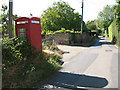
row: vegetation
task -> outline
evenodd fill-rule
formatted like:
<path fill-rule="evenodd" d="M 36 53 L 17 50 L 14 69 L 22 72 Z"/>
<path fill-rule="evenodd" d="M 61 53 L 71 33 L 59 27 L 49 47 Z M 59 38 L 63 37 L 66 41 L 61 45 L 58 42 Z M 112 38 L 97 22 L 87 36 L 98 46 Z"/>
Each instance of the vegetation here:
<path fill-rule="evenodd" d="M 29 88 L 33 87 L 49 76 L 53 73 L 61 68 L 61 67 L 58 62 L 61 58 L 59 55 L 51 56 L 44 54 L 40 52 L 36 52 L 36 50 L 28 41 L 24 40 L 20 40 L 17 38 L 8 39 L 10 38 L 3 38 L 2 40 L 2 53 L 3 59 L 2 57 L 2 62 L 3 70 L 2 68 L 3 76 L 3 82 L 2 84 L 3 88 Z M 41 18 L 42 34 L 46 34 L 65 33 L 80 33 L 81 25 L 81 15 L 78 14 L 80 13 L 75 13 L 73 8 L 70 7 L 68 3 L 61 1 L 60 2 L 54 3 L 53 6 L 44 11 L 44 12 Z M 6 5 L 2 5 L 2 14 L 0 18 L 2 25 L 2 33 L 3 37 L 7 34 L 8 34 L 8 12 L 7 7 Z M 54 49 L 56 47 L 51 47 L 50 45 L 50 49 L 59 53 L 62 53 L 62 51 Z M 87 32 L 87 29 L 84 22 L 84 31 L 86 30 Z M 14 19 L 15 19 L 19 16 L 15 15 L 14 14 Z"/>
<path fill-rule="evenodd" d="M 104 11 L 101 11 L 98 15 L 98 17 L 95 21 L 97 28 L 100 29 L 104 34 L 105 32 L 105 36 L 110 38 L 111 42 L 112 40 L 114 44 L 116 44 L 120 45 L 119 43 L 120 43 L 119 39 L 119 35 L 120 31 L 119 33 L 120 27 L 120 8 L 119 10 L 120 6 L 120 1 L 118 0 L 116 0 L 117 4 L 112 6 L 107 5 L 103 10 Z"/>
<path fill-rule="evenodd" d="M 102 35 L 102 31 L 98 28 L 96 24 L 96 20 L 93 20 L 89 21 L 87 23 L 86 22 L 87 32 L 89 32 L 93 37 L 95 33 L 98 37 L 98 35 Z"/>
<path fill-rule="evenodd" d="M 81 31 L 68 30 L 65 30 L 65 28 L 61 28 L 61 30 L 53 31 L 48 30 L 46 31 L 46 35 L 59 33 L 81 33 Z M 43 30 L 42 34 L 44 35 L 45 33 Z"/>
<path fill-rule="evenodd" d="M 118 29 L 116 20 L 113 21 L 115 22 L 111 22 L 113 23 L 109 26 L 108 30 L 109 28 L 109 37 L 111 41 L 115 44 L 117 43 L 117 45 L 119 40 L 118 39 Z"/>
<path fill-rule="evenodd" d="M 56 31 L 62 29 L 60 28 L 65 28 L 65 30 L 69 30 L 80 31 L 81 27 L 81 14 L 80 16 L 78 12 L 76 13 L 75 13 L 73 8 L 72 7 L 71 8 L 69 4 L 63 1 L 59 1 L 59 2 L 53 4 L 53 6 L 48 8 L 49 9 L 45 10 L 41 17 L 41 23 L 42 31 L 43 33 L 44 31 L 45 35 L 48 30 L 51 31 Z M 84 29 L 85 27 L 85 22 L 84 24 Z"/>
<path fill-rule="evenodd" d="M 119 5 L 115 5 L 111 8 L 114 9 L 114 14 L 113 12 L 114 16 L 114 20 L 110 26 L 109 27 L 109 37 L 111 41 L 115 44 L 116 44 L 120 46 L 120 37 L 119 39 L 120 31 L 120 13 L 119 9 L 120 5 L 120 1 L 118 4 Z"/>
<path fill-rule="evenodd" d="M 96 21 L 96 24 L 98 28 L 105 31 L 106 29 L 108 35 L 108 29 L 109 25 L 113 22 L 114 16 L 113 14 L 114 10 L 112 10 L 111 6 L 107 5 L 103 10 L 104 11 L 101 11 L 98 15 L 98 17 Z"/>
<path fill-rule="evenodd" d="M 61 68 L 61 67 L 57 62 L 58 59 L 62 59 L 56 55 L 55 56 L 51 56 L 44 54 L 43 54 L 40 52 L 35 53 L 35 48 L 30 45 L 28 41 L 21 41 L 17 38 L 12 38 L 14 39 L 3 39 L 2 42 L 2 53 L 3 59 L 2 57 L 3 73 L 3 78 L 2 76 L 3 81 L 2 84 L 3 88 L 31 88 L 35 86 L 35 85 L 39 83 L 50 75 L 57 70 Z"/>
<path fill-rule="evenodd" d="M 95 21 L 93 20 L 94 21 L 89 21 L 86 23 L 88 30 L 95 30 L 97 28 L 96 25 Z"/>
<path fill-rule="evenodd" d="M 2 22 L 2 35 L 4 35 L 8 33 L 8 29 L 7 31 L 8 27 L 7 29 L 8 25 L 8 12 L 6 12 L 7 8 L 7 5 L 2 5 L 2 7 L 1 11 L 3 12 L 0 18 L 1 24 Z"/>
<path fill-rule="evenodd" d="M 2 29 L 1 28 L 0 30 L 2 30 L 2 35 L 2 36 L 6 36 L 4 35 L 8 34 L 8 18 L 9 20 L 8 15 L 9 15 L 8 10 L 8 6 L 6 5 L 2 5 L 1 9 L 2 13 L 0 17 L 0 22 L 2 25 Z M 14 19 L 18 18 L 18 16 L 16 14 L 12 16 L 15 17 L 12 19 L 16 20 Z M 0 32 L 1 32 L 1 31 L 0 31 Z"/>

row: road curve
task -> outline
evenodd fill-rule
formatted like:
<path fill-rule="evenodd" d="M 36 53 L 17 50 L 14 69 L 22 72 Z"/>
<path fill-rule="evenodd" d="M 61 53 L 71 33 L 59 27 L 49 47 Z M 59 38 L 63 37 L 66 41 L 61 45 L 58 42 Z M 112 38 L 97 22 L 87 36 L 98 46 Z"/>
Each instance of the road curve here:
<path fill-rule="evenodd" d="M 89 88 L 118 88 L 118 48 L 114 45 L 107 39 L 104 37 L 99 37 L 99 38 L 93 46 L 89 47 L 83 47 L 77 46 L 79 47 L 73 46 L 57 46 L 61 49 L 65 51 L 65 53 L 63 56 L 64 63 L 62 69 L 60 70 L 38 86 L 38 88 L 53 88 L 72 89 L 80 88 L 84 89 Z"/>

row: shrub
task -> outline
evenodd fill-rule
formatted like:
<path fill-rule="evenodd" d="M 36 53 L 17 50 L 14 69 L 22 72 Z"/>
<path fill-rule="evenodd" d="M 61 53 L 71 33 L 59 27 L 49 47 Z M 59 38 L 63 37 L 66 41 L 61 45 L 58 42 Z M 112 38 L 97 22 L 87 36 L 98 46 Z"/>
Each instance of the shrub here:
<path fill-rule="evenodd" d="M 49 30 L 45 33 L 48 34 L 54 34 L 54 32 Z"/>
<path fill-rule="evenodd" d="M 61 30 L 57 30 L 59 31 L 55 31 L 54 34 L 59 33 L 65 33 Z"/>
<path fill-rule="evenodd" d="M 81 31 L 75 31 L 75 33 L 81 33 Z"/>
<path fill-rule="evenodd" d="M 119 34 L 118 30 L 118 26 L 116 20 L 114 20 L 108 28 L 109 32 L 109 38 L 114 44 L 118 44 L 119 43 L 119 39 L 118 34 Z"/>
<path fill-rule="evenodd" d="M 2 87 L 5 88 L 31 88 L 35 86 L 41 81 L 48 77 L 50 75 L 57 70 L 61 68 L 61 66 L 57 63 L 57 59 L 59 59 L 59 57 L 57 56 L 50 56 L 43 54 L 40 52 L 34 54 L 34 52 L 35 48 L 31 46 L 29 42 L 25 40 L 26 41 L 21 41 L 17 38 L 14 38 L 12 39 L 7 38 L 2 40 L 3 45 L 2 46 L 2 53 L 3 57 L 2 59 L 3 69 L 2 69 L 3 71 L 2 76 L 3 74 L 2 80 L 3 78 Z"/>
<path fill-rule="evenodd" d="M 74 33 L 74 31 L 72 30 L 65 30 L 65 28 L 61 28 L 61 30 L 58 30 L 54 32 L 54 34 L 59 33 Z"/>
<path fill-rule="evenodd" d="M 11 38 L 13 39 L 5 38 L 7 39 L 3 39 L 2 42 L 2 57 L 3 55 L 2 59 L 4 68 L 2 69 L 6 69 L 11 66 L 14 65 L 19 62 L 23 60 L 25 60 L 29 59 L 34 55 L 33 51 L 34 49 L 29 42 L 25 40 L 26 41 L 21 41 L 17 38 Z"/>
<path fill-rule="evenodd" d="M 42 35 L 46 34 L 45 30 L 42 30 L 41 33 Z"/>
<path fill-rule="evenodd" d="M 55 56 L 52 56 L 52 57 L 41 53 L 42 54 L 40 54 L 35 58 L 31 60 L 22 61 L 21 63 L 17 63 L 16 65 L 12 66 L 5 71 L 3 73 L 3 88 L 30 88 L 34 87 L 43 80 L 47 77 L 51 75 L 54 72 L 61 68 L 61 66 L 55 61 L 59 58 Z"/>
<path fill-rule="evenodd" d="M 72 30 L 67 30 L 64 32 L 69 33 L 74 33 L 74 31 Z"/>

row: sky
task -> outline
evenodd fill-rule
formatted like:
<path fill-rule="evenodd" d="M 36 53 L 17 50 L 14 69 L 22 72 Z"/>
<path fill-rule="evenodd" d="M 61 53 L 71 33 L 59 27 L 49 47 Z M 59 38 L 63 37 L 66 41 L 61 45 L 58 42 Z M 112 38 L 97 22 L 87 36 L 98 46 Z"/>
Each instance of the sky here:
<path fill-rule="evenodd" d="M 13 0 L 13 14 L 17 14 L 19 16 L 24 17 L 22 16 L 27 17 L 31 16 L 30 15 L 30 13 L 32 13 L 34 17 L 40 17 L 42 15 L 43 11 L 47 9 L 52 6 L 53 3 L 56 2 L 61 1 L 59 0 Z M 103 10 L 103 8 L 107 5 L 114 5 L 116 4 L 115 0 L 84 0 L 83 18 L 83 19 L 86 23 L 87 21 L 97 19 L 98 13 Z M 75 9 L 75 12 L 79 12 L 81 15 L 82 11 L 81 7 L 82 5 L 82 0 L 61 0 L 67 2 L 68 2 L 69 5 L 74 9 Z M 9 5 L 9 0 L 0 0 L 0 10 L 2 5 L 2 4 Z M 1 15 L 1 10 L 0 13 Z"/>

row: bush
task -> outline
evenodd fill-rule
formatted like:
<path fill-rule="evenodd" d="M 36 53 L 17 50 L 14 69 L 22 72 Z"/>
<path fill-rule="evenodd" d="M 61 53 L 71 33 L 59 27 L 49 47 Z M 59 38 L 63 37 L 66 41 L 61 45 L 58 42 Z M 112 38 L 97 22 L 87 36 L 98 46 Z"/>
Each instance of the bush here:
<path fill-rule="evenodd" d="M 55 61 L 59 58 L 55 56 L 51 57 L 53 56 L 47 56 L 44 54 L 39 54 L 38 57 L 35 58 L 31 60 L 22 61 L 21 63 L 17 63 L 17 64 L 12 66 L 5 71 L 3 73 L 3 85 L 2 83 L 3 88 L 30 88 L 34 87 L 47 77 L 51 75 L 53 73 L 61 68 L 61 66 Z"/>
<path fill-rule="evenodd" d="M 48 34 L 54 34 L 54 32 L 49 30 L 45 33 Z"/>
<path fill-rule="evenodd" d="M 42 30 L 41 33 L 43 35 L 47 34 L 46 33 L 45 30 Z"/>
<path fill-rule="evenodd" d="M 54 34 L 59 33 L 66 33 L 64 31 L 60 30 L 56 31 L 55 30 Z"/>
<path fill-rule="evenodd" d="M 59 33 L 74 33 L 74 31 L 72 30 L 65 30 L 65 28 L 61 28 L 61 30 L 58 30 L 54 32 L 54 34 Z"/>
<path fill-rule="evenodd" d="M 74 31 L 72 30 L 66 30 L 66 33 L 74 33 Z"/>
<path fill-rule="evenodd" d="M 23 60 L 25 60 L 29 59 L 34 55 L 33 51 L 34 49 L 28 41 L 21 41 L 17 38 L 11 38 L 13 39 L 5 38 L 7 39 L 3 39 L 2 42 L 2 54 L 3 58 L 2 56 L 3 61 L 2 59 L 4 67 L 3 69 L 6 69 L 11 66 L 14 65 L 19 62 Z"/>
<path fill-rule="evenodd" d="M 31 46 L 31 44 L 27 41 L 21 41 L 17 38 L 15 38 L 11 39 L 7 38 L 2 40 L 2 54 L 3 56 L 2 61 L 3 71 L 2 76 L 3 74 L 2 80 L 3 78 L 2 87 L 5 88 L 30 88 L 36 86 L 39 82 L 43 80 L 61 67 L 57 62 L 56 60 L 60 58 L 56 56 L 50 56 L 40 53 L 42 52 L 34 53 L 35 48 Z"/>
<path fill-rule="evenodd" d="M 81 31 L 75 31 L 75 33 L 81 33 Z"/>
<path fill-rule="evenodd" d="M 109 30 L 109 38 L 114 44 L 118 44 L 119 43 L 119 39 L 118 34 L 119 33 L 118 30 L 118 26 L 116 20 L 114 20 L 108 28 Z"/>
<path fill-rule="evenodd" d="M 81 33 L 81 31 L 68 30 L 65 30 L 65 28 L 61 28 L 61 30 L 54 31 L 46 30 L 48 31 L 43 30 L 42 33 L 42 35 L 46 35 L 45 34 L 47 35 L 50 34 L 63 33 Z"/>

